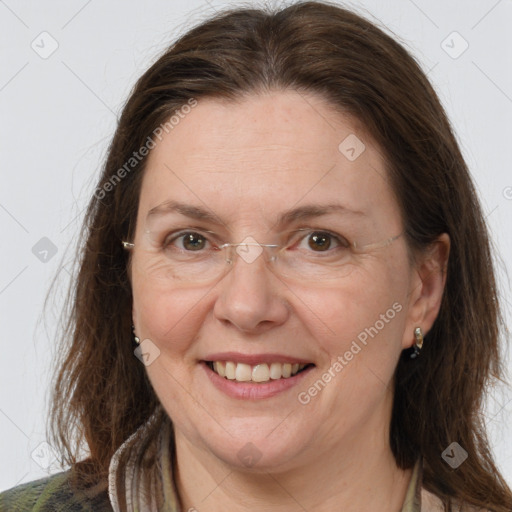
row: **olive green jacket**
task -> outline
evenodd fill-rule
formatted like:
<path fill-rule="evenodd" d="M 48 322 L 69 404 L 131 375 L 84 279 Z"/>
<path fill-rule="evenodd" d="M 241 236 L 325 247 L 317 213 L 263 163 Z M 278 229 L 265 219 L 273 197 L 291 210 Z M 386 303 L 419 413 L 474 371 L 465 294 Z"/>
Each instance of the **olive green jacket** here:
<path fill-rule="evenodd" d="M 69 479 L 71 470 L 67 470 L 50 476 L 16 486 L 0 494 L 0 512 L 7 512 L 112 512 L 112 507 L 109 500 L 107 486 L 96 487 L 89 491 L 77 491 L 70 486 Z"/>

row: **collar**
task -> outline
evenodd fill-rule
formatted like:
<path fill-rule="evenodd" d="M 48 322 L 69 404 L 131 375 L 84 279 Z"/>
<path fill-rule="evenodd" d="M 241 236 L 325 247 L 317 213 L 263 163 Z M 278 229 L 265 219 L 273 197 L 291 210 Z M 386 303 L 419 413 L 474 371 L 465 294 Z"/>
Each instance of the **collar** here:
<path fill-rule="evenodd" d="M 420 457 L 417 461 L 413 469 L 410 482 L 406 494 L 403 506 L 400 512 L 421 512 L 421 498 L 422 476 L 422 461 Z"/>

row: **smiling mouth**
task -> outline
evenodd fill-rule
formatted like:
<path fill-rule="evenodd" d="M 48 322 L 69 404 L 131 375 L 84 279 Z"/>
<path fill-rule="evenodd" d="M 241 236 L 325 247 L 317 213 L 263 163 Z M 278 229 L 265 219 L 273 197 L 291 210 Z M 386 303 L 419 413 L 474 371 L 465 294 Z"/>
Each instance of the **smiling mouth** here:
<path fill-rule="evenodd" d="M 264 363 L 252 365 L 230 361 L 205 361 L 205 364 L 214 372 L 225 379 L 240 382 L 265 383 L 271 381 L 290 378 L 315 365 L 311 363 L 307 364 L 291 363 L 272 363 L 270 364 Z"/>

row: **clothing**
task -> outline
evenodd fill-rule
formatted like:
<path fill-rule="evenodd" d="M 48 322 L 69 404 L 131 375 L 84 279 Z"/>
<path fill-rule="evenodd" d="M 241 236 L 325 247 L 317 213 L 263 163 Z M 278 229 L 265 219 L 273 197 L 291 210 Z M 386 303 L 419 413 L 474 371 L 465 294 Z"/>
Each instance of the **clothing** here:
<path fill-rule="evenodd" d="M 178 496 L 172 473 L 173 434 L 170 420 L 160 408 L 133 434 L 123 443 L 115 453 L 110 462 L 108 483 L 103 483 L 82 492 L 73 491 L 69 484 L 70 470 L 20 485 L 0 494 L 0 512 L 148 512 L 180 512 Z M 441 512 L 443 508 L 439 500 L 426 491 L 421 489 L 422 467 L 419 460 L 414 468 L 411 480 L 401 512 Z M 146 468 L 153 468 L 152 489 L 150 497 L 145 497 L 142 491 L 142 477 L 145 473 Z M 156 428 L 160 433 L 151 440 L 147 434 Z"/>
<path fill-rule="evenodd" d="M 0 494 L 0 512 L 112 512 L 105 483 L 86 493 L 74 491 L 69 485 L 69 479 L 70 471 L 68 470 L 40 479 L 19 485 Z"/>

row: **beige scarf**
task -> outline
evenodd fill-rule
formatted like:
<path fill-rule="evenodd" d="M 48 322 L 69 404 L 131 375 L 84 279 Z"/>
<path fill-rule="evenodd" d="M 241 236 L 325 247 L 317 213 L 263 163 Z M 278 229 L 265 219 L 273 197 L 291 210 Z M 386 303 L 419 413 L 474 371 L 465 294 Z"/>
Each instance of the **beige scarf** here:
<path fill-rule="evenodd" d="M 173 442 L 174 436 L 172 426 L 168 416 L 162 408 L 158 407 L 148 420 L 123 443 L 114 454 L 109 465 L 108 491 L 111 504 L 115 512 L 179 512 L 178 495 L 172 475 L 171 451 L 173 451 Z M 145 493 L 145 481 L 149 481 L 149 493 Z"/>

